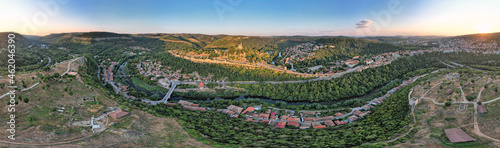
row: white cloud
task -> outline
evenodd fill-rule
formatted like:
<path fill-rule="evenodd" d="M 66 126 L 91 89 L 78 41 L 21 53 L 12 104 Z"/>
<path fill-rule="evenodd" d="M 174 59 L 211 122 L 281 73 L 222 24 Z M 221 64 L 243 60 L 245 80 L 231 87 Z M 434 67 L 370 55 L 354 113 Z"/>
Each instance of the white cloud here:
<path fill-rule="evenodd" d="M 367 28 L 371 27 L 370 24 L 374 22 L 373 21 L 366 19 L 365 19 L 357 23 L 356 24 L 356 28 Z"/>

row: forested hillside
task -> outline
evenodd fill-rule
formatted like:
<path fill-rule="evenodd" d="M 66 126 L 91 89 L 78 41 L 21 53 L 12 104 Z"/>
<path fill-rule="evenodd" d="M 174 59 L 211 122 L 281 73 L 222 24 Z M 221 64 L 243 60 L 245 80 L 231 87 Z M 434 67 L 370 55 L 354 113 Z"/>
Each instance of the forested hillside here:
<path fill-rule="evenodd" d="M 347 74 L 339 78 L 321 81 L 315 81 L 304 83 L 260 84 L 234 84 L 234 86 L 244 88 L 248 90 L 252 96 L 262 96 L 274 99 L 293 101 L 312 101 L 337 100 L 339 99 L 362 95 L 371 90 L 377 87 L 385 84 L 409 72 L 430 67 L 444 67 L 434 58 L 424 58 L 427 54 L 421 55 L 397 60 L 388 65 L 363 70 L 362 72 L 355 72 Z"/>
<path fill-rule="evenodd" d="M 374 41 L 370 41 L 365 39 L 360 39 L 350 38 L 344 37 L 346 38 L 324 38 L 316 40 L 317 43 L 321 43 L 329 46 L 328 47 L 318 50 L 315 55 L 312 59 L 299 62 L 296 65 L 307 67 L 319 65 L 325 65 L 328 63 L 333 61 L 347 59 L 357 55 L 373 55 L 404 50 L 408 50 L 419 49 L 415 48 L 404 47 L 392 44 L 381 42 Z"/>

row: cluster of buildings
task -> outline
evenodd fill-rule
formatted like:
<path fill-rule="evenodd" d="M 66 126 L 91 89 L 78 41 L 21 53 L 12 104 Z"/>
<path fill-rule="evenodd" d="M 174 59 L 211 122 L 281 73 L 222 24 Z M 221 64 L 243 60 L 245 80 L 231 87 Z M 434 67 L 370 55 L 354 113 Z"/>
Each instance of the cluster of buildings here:
<path fill-rule="evenodd" d="M 145 76 L 143 77 L 152 76 L 150 80 L 155 80 L 161 77 L 162 77 L 168 80 L 178 81 L 182 78 L 183 79 L 192 81 L 193 80 L 204 81 L 208 81 L 212 80 L 212 77 L 202 77 L 197 74 L 198 73 L 186 74 L 181 74 L 181 70 L 168 70 L 172 68 L 171 67 L 167 67 L 162 65 L 161 61 L 155 62 L 153 62 L 157 60 L 153 59 L 153 61 L 149 61 L 149 60 L 145 61 L 141 61 L 141 60 L 137 63 L 135 64 L 137 69 L 141 75 Z"/>
<path fill-rule="evenodd" d="M 286 53 L 284 54 L 287 58 L 282 59 L 284 63 L 291 63 L 291 61 L 302 61 L 309 58 L 310 57 L 315 55 L 315 53 L 310 51 L 313 51 L 326 47 L 324 44 L 321 44 L 317 45 L 315 41 L 310 41 L 312 42 L 308 42 L 293 46 L 294 47 L 289 47 L 286 49 Z M 280 58 L 281 56 L 281 52 L 279 56 Z"/>
<path fill-rule="evenodd" d="M 449 38 L 451 39 L 443 39 L 439 41 L 438 40 L 439 46 L 439 48 L 449 48 L 455 50 L 460 49 L 464 49 L 470 51 L 492 52 L 498 52 L 498 45 L 495 40 L 488 40 L 483 38 L 469 39 Z"/>
<path fill-rule="evenodd" d="M 346 66 L 345 70 L 350 70 L 358 65 L 363 61 L 364 65 L 361 66 L 363 67 L 357 67 L 356 71 L 361 71 L 364 69 L 380 66 L 384 65 L 389 64 L 393 61 L 399 58 L 407 56 L 413 56 L 418 54 L 422 54 L 426 52 L 431 52 L 443 50 L 441 49 L 433 48 L 435 49 L 424 50 L 404 51 L 400 51 L 385 53 L 374 56 L 369 56 L 371 57 L 365 56 L 355 56 L 352 58 L 344 61 L 344 60 L 337 61 L 333 62 L 330 62 L 334 65 L 328 67 L 328 66 L 323 68 L 323 65 L 320 65 L 308 68 L 310 74 L 333 74 L 337 72 L 343 72 L 342 70 L 338 70 L 339 67 L 343 67 L 344 63 L 347 67 Z"/>
<path fill-rule="evenodd" d="M 150 51 L 150 49 L 139 46 L 132 46 L 134 47 L 129 47 L 130 49 L 135 50 L 143 50 L 141 51 L 136 51 L 138 52 L 131 51 L 127 51 L 123 53 L 129 55 L 133 56 L 131 55 L 135 55 L 139 54 L 140 55 L 146 53 L 146 51 Z"/>
<path fill-rule="evenodd" d="M 114 78 L 113 76 L 113 72 L 114 66 L 118 64 L 118 63 L 114 61 L 110 61 L 110 60 L 108 57 L 107 61 L 111 63 L 110 64 L 108 67 L 105 63 L 106 63 L 106 60 L 103 60 L 100 65 L 100 67 L 101 67 L 105 68 L 103 70 L 102 77 L 101 77 L 104 82 L 107 83 L 112 82 Z"/>
<path fill-rule="evenodd" d="M 119 94 L 123 96 L 128 99 L 133 100 L 137 99 L 136 97 L 128 95 L 127 92 L 129 87 L 120 83 L 115 83 L 114 80 L 114 75 L 113 70 L 116 64 L 117 66 L 118 62 L 112 61 L 109 59 L 106 60 L 108 61 L 105 60 L 101 62 L 100 67 L 102 67 L 102 74 L 100 78 L 106 83 L 104 84 L 110 84 L 116 94 Z M 109 62 L 109 66 L 107 66 L 106 62 Z"/>
<path fill-rule="evenodd" d="M 403 82 L 402 84 L 390 90 L 384 95 L 380 97 L 376 98 L 373 99 L 370 103 L 370 104 L 375 105 L 377 105 L 381 103 L 391 96 L 396 91 L 402 88 L 403 87 L 408 85 L 412 83 L 417 80 L 417 79 L 421 77 L 422 76 L 416 76 L 408 80 L 404 81 Z"/>

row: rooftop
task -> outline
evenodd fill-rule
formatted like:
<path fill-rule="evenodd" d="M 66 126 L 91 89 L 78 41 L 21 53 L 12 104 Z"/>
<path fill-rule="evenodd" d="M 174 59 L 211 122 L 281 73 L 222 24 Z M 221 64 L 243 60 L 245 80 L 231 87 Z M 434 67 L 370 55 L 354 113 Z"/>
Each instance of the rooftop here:
<path fill-rule="evenodd" d="M 471 137 L 460 128 L 453 128 L 451 129 L 446 129 L 444 130 L 446 135 L 451 142 L 453 143 L 462 142 L 474 141 L 478 140 Z"/>

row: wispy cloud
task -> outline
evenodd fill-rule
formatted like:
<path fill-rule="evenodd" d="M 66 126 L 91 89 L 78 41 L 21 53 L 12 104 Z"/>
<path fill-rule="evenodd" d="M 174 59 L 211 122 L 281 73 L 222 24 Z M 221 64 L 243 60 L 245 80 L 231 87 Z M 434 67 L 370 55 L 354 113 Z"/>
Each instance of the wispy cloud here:
<path fill-rule="evenodd" d="M 357 23 L 356 24 L 356 28 L 367 28 L 371 27 L 370 24 L 374 22 L 373 21 L 366 19 L 365 19 Z"/>

